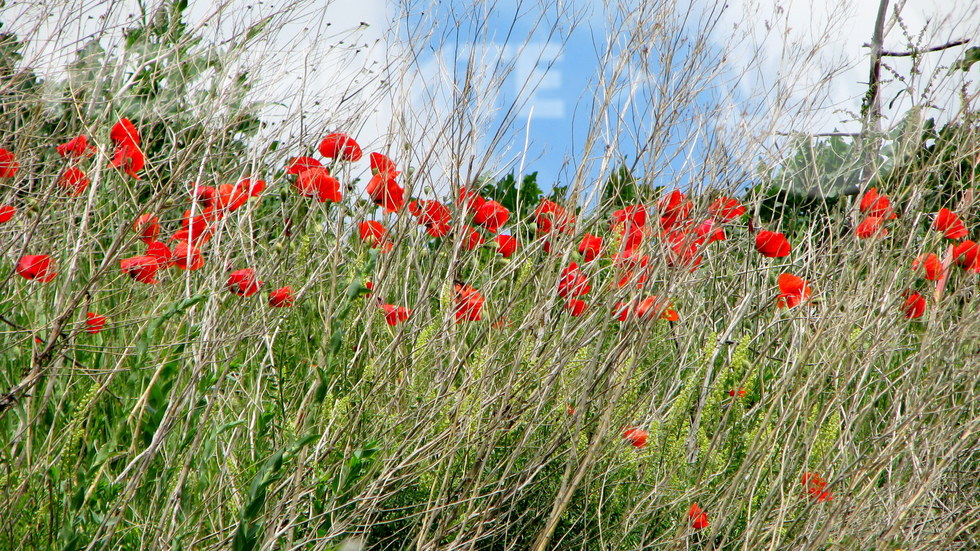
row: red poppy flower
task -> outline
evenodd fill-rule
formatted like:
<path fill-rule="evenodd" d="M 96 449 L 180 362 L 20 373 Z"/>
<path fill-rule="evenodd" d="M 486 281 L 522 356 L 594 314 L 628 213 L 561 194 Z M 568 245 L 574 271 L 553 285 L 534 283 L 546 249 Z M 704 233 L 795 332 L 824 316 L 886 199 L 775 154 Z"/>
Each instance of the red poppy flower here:
<path fill-rule="evenodd" d="M 160 268 L 163 269 L 171 266 L 175 263 L 173 251 L 164 243 L 157 241 L 152 241 L 147 243 L 147 250 L 144 256 L 150 256 L 156 258 Z"/>
<path fill-rule="evenodd" d="M 492 233 L 496 233 L 505 224 L 509 218 L 510 214 L 509 210 L 497 201 L 490 200 L 485 202 L 477 209 L 473 219 L 474 223 L 482 226 Z"/>
<path fill-rule="evenodd" d="M 218 186 L 217 191 L 217 200 L 211 203 L 216 207 L 216 212 L 234 212 L 243 206 L 250 197 L 257 196 L 265 187 L 265 182 L 261 180 L 252 180 L 247 178 L 241 180 L 236 184 L 223 184 Z"/>
<path fill-rule="evenodd" d="M 734 397 L 742 398 L 746 395 L 746 391 L 744 388 L 740 388 L 738 389 L 733 389 L 729 391 L 729 396 Z"/>
<path fill-rule="evenodd" d="M 289 285 L 270 292 L 269 297 L 269 306 L 278 308 L 294 306 L 295 301 L 295 296 L 291 287 Z"/>
<path fill-rule="evenodd" d="M 16 273 L 29 280 L 37 280 L 43 282 L 50 282 L 56 275 L 54 263 L 50 256 L 46 255 L 24 255 L 18 262 L 15 268 Z"/>
<path fill-rule="evenodd" d="M 727 238 L 723 228 L 720 223 L 710 218 L 700 223 L 695 229 L 695 233 L 700 241 L 706 244 L 709 244 L 716 241 L 725 241 Z"/>
<path fill-rule="evenodd" d="M 86 332 L 90 334 L 96 334 L 102 331 L 105 325 L 107 320 L 106 316 L 99 315 L 93 312 L 88 312 L 86 315 Z"/>
<path fill-rule="evenodd" d="M 462 230 L 464 237 L 463 245 L 468 250 L 473 250 L 484 243 L 485 241 L 481 234 L 474 228 L 470 226 L 464 226 Z"/>
<path fill-rule="evenodd" d="M 585 311 L 587 307 L 587 303 L 579 299 L 575 298 L 570 298 L 564 306 L 565 309 L 570 311 L 570 312 L 573 317 L 577 317 L 581 315 Z"/>
<path fill-rule="evenodd" d="M 793 308 L 808 300 L 812 293 L 809 285 L 806 281 L 799 277 L 788 273 L 783 273 L 778 278 L 778 283 L 780 291 L 777 300 L 777 308 Z"/>
<path fill-rule="evenodd" d="M 247 201 L 250 196 L 248 190 L 242 188 L 237 185 L 227 184 L 220 184 L 217 189 L 217 210 L 222 211 L 233 212 L 242 207 Z"/>
<path fill-rule="evenodd" d="M 585 262 L 590 262 L 596 259 L 601 254 L 602 244 L 602 237 L 586 233 L 578 248 L 579 253 L 582 254 Z"/>
<path fill-rule="evenodd" d="M 533 214 L 538 233 L 550 233 L 553 229 L 563 233 L 567 233 L 571 231 L 575 218 L 563 207 L 554 202 L 547 199 L 542 199 Z"/>
<path fill-rule="evenodd" d="M 329 201 L 338 202 L 342 200 L 342 195 L 340 191 L 340 184 L 338 180 L 330 175 L 329 171 L 325 168 L 319 167 L 315 167 L 306 170 L 300 173 L 293 185 L 299 191 L 301 195 L 309 197 L 315 196 L 320 203 Z"/>
<path fill-rule="evenodd" d="M 263 282 L 256 279 L 256 275 L 254 269 L 248 268 L 233 271 L 229 276 L 226 285 L 229 291 L 239 296 L 248 297 L 258 292 Z"/>
<path fill-rule="evenodd" d="M 917 292 L 909 290 L 902 294 L 905 299 L 902 306 L 906 319 L 915 319 L 921 317 L 924 313 L 926 309 L 926 298 Z"/>
<path fill-rule="evenodd" d="M 824 502 L 831 501 L 833 497 L 831 492 L 825 489 L 827 484 L 826 480 L 817 473 L 805 472 L 802 476 L 802 482 L 807 494 L 818 502 Z"/>
<path fill-rule="evenodd" d="M 758 252 L 767 257 L 774 258 L 785 257 L 789 255 L 791 251 L 791 245 L 782 233 L 765 230 L 761 230 L 756 234 L 755 241 L 755 246 Z"/>
<path fill-rule="evenodd" d="M 643 227 L 646 225 L 648 212 L 646 207 L 641 204 L 633 205 L 614 211 L 612 224 L 614 228 L 621 225 L 627 226 L 632 225 Z"/>
<path fill-rule="evenodd" d="M 470 211 L 475 213 L 487 200 L 475 192 L 470 191 L 465 187 L 461 187 L 459 197 L 458 204 L 463 205 Z"/>
<path fill-rule="evenodd" d="M 688 512 L 688 518 L 691 525 L 695 530 L 701 530 L 709 526 L 708 516 L 699 505 L 695 501 L 692 505 Z"/>
<path fill-rule="evenodd" d="M 719 197 L 712 202 L 708 208 L 708 213 L 717 220 L 722 223 L 727 223 L 734 219 L 743 215 L 747 210 L 737 199 L 724 197 Z"/>
<path fill-rule="evenodd" d="M 646 232 L 644 227 L 636 225 L 627 225 L 624 230 L 620 246 L 620 250 L 626 254 L 631 254 L 641 246 L 646 235 Z"/>
<path fill-rule="evenodd" d="M 198 201 L 204 209 L 214 209 L 218 207 L 218 191 L 212 186 L 204 186 L 194 182 L 191 187 L 191 201 Z"/>
<path fill-rule="evenodd" d="M 385 155 L 376 152 L 374 153 L 370 153 L 369 157 L 370 167 L 373 175 L 386 174 L 390 177 L 393 178 L 399 174 L 395 163 Z"/>
<path fill-rule="evenodd" d="M 862 197 L 859 207 L 859 211 L 870 216 L 879 217 L 883 219 L 892 219 L 897 218 L 897 215 L 891 207 L 888 197 L 877 192 L 875 187 L 869 188 Z"/>
<path fill-rule="evenodd" d="M 140 180 L 138 173 L 145 167 L 145 158 L 143 153 L 137 145 L 130 143 L 123 143 L 117 147 L 112 161 L 111 166 L 119 168 L 135 179 Z"/>
<path fill-rule="evenodd" d="M 963 268 L 976 273 L 980 273 L 980 245 L 971 240 L 964 240 L 953 248 L 952 254 L 956 264 Z"/>
<path fill-rule="evenodd" d="M 386 228 L 379 221 L 363 221 L 358 224 L 359 238 L 365 242 L 372 248 L 381 248 L 382 252 L 389 252 L 393 247 L 393 243 L 388 240 Z"/>
<path fill-rule="evenodd" d="M 176 233 L 173 238 L 175 240 L 192 241 L 196 244 L 206 242 L 210 239 L 211 229 L 211 223 L 216 217 L 214 209 L 205 209 L 192 217 L 191 210 L 185 210 L 182 219 L 181 223 L 183 231 Z"/>
<path fill-rule="evenodd" d="M 867 216 L 855 229 L 856 236 L 861 239 L 865 239 L 877 236 L 884 236 L 888 234 L 887 230 L 883 225 L 884 218 L 876 216 Z"/>
<path fill-rule="evenodd" d="M 451 229 L 451 226 L 448 224 L 434 224 L 432 225 L 426 225 L 426 231 L 431 237 L 435 238 L 439 238 L 443 237 L 447 235 Z"/>
<path fill-rule="evenodd" d="M 638 303 L 635 308 L 636 316 L 640 319 L 649 319 L 655 317 L 670 321 L 678 321 L 679 317 L 676 311 L 665 301 L 663 301 L 654 295 L 645 298 Z"/>
<path fill-rule="evenodd" d="M 58 186 L 67 190 L 73 198 L 80 195 L 85 189 L 89 185 L 90 181 L 82 170 L 72 165 L 64 171 L 57 181 Z"/>
<path fill-rule="evenodd" d="M 617 283 L 617 287 L 621 288 L 635 281 L 637 288 L 642 289 L 643 285 L 648 279 L 648 274 L 647 267 L 649 263 L 649 255 L 640 255 L 630 254 L 617 254 L 613 256 L 613 263 L 622 270 L 622 274 L 621 278 Z"/>
<path fill-rule="evenodd" d="M 514 253 L 518 247 L 518 242 L 516 238 L 510 235 L 502 234 L 495 237 L 494 241 L 496 244 L 498 252 L 505 258 L 510 258 Z"/>
<path fill-rule="evenodd" d="M 17 210 L 15 206 L 11 205 L 0 205 L 0 223 L 5 223 L 12 219 L 16 214 Z"/>
<path fill-rule="evenodd" d="M 140 238 L 143 242 L 148 244 L 156 240 L 160 233 L 160 219 L 149 213 L 140 215 L 133 224 L 133 231 L 139 234 Z"/>
<path fill-rule="evenodd" d="M 482 308 L 485 303 L 485 299 L 479 291 L 468 285 L 462 285 L 458 283 L 453 285 L 456 292 L 454 313 L 457 323 L 464 321 L 480 321 Z"/>
<path fill-rule="evenodd" d="M 623 434 L 623 438 L 636 448 L 641 449 L 645 447 L 648 437 L 648 433 L 643 429 L 636 427 L 627 427 Z"/>
<path fill-rule="evenodd" d="M 258 197 L 265 189 L 267 185 L 264 180 L 256 178 L 242 178 L 236 185 L 240 190 L 247 193 L 250 198 Z"/>
<path fill-rule="evenodd" d="M 660 222 L 661 226 L 664 231 L 671 231 L 678 223 L 687 219 L 690 213 L 693 208 L 693 204 L 686 198 L 685 194 L 676 189 L 661 198 L 657 205 L 660 216 Z"/>
<path fill-rule="evenodd" d="M 668 266 L 678 268 L 688 268 L 693 272 L 701 263 L 703 259 L 700 253 L 701 247 L 706 238 L 697 236 L 696 232 L 690 234 L 676 230 L 668 235 L 667 239 L 670 244 L 667 256 L 667 262 Z"/>
<path fill-rule="evenodd" d="M 445 236 L 450 230 L 451 213 L 446 206 L 434 200 L 418 200 L 410 202 L 408 207 L 411 214 L 417 218 L 418 224 L 425 226 L 430 236 L 438 238 Z"/>
<path fill-rule="evenodd" d="M 172 241 L 187 242 L 197 246 L 202 246 L 208 242 L 213 235 L 214 231 L 213 227 L 208 226 L 202 231 L 196 233 L 189 228 L 185 228 L 175 232 L 171 239 Z"/>
<path fill-rule="evenodd" d="M 678 216 L 681 218 L 686 218 L 693 206 L 687 199 L 685 194 L 679 190 L 673 190 L 658 201 L 657 206 L 659 212 L 661 216 Z"/>
<path fill-rule="evenodd" d="M 204 266 L 204 260 L 201 251 L 196 247 L 184 241 L 180 241 L 175 247 L 173 251 L 173 260 L 177 267 L 183 270 L 194 271 Z"/>
<path fill-rule="evenodd" d="M 90 156 L 95 153 L 96 148 L 90 144 L 86 135 L 82 134 L 65 143 L 56 147 L 57 151 L 61 157 L 70 157 L 78 159 Z"/>
<path fill-rule="evenodd" d="M 0 147 L 0 178 L 13 178 L 19 169 L 19 164 L 16 160 L 14 153 Z"/>
<path fill-rule="evenodd" d="M 394 176 L 390 173 L 380 173 L 373 176 L 366 187 L 366 191 L 376 205 L 382 206 L 386 212 L 395 212 L 401 209 L 404 205 L 404 189 L 396 183 Z"/>
<path fill-rule="evenodd" d="M 412 310 L 406 307 L 400 307 L 390 304 L 383 304 L 379 306 L 385 311 L 385 317 L 386 323 L 390 326 L 394 326 L 408 319 L 412 312 Z"/>
<path fill-rule="evenodd" d="M 667 256 L 667 265 L 673 268 L 687 268 L 692 273 L 699 267 L 703 260 L 703 256 L 697 253 L 697 245 L 693 243 L 682 245 L 675 245 Z"/>
<path fill-rule="evenodd" d="M 154 256 L 143 255 L 120 259 L 121 270 L 135 280 L 145 284 L 155 284 L 159 282 L 154 277 L 161 266 L 158 258 Z"/>
<path fill-rule="evenodd" d="M 369 281 L 365 281 L 364 284 L 365 288 L 370 292 L 365 293 L 364 296 L 367 297 L 371 296 L 372 293 L 369 291 L 373 291 L 374 287 L 374 286 L 373 282 Z"/>
<path fill-rule="evenodd" d="M 558 295 L 564 298 L 575 298 L 586 294 L 591 291 L 591 287 L 585 274 L 579 269 L 577 264 L 573 262 L 563 269 L 558 285 Z"/>
<path fill-rule="evenodd" d="M 619 280 L 617 281 L 616 285 L 619 289 L 626 286 L 635 281 L 637 289 L 642 289 L 648 278 L 646 271 L 642 270 L 638 272 L 633 270 L 624 270 Z"/>
<path fill-rule="evenodd" d="M 110 139 L 117 145 L 127 144 L 140 145 L 140 136 L 138 131 L 134 124 L 127 118 L 121 118 L 112 128 L 110 132 Z"/>
<path fill-rule="evenodd" d="M 297 175 L 311 168 L 324 168 L 320 161 L 312 157 L 304 156 L 291 158 L 286 168 L 286 174 L 291 175 Z"/>
<path fill-rule="evenodd" d="M 366 241 L 372 244 L 372 248 L 376 247 L 387 235 L 387 230 L 379 221 L 363 221 L 358 224 L 359 230 L 359 236 L 361 240 Z"/>
<path fill-rule="evenodd" d="M 967 236 L 968 232 L 958 215 L 946 208 L 942 208 L 936 215 L 932 229 L 943 232 L 945 237 L 949 239 L 961 239 Z"/>
<path fill-rule="evenodd" d="M 362 151 L 360 147 L 354 139 L 342 133 L 333 133 L 326 136 L 319 145 L 319 151 L 324 157 L 334 159 L 340 161 L 351 161 L 355 162 L 360 160 L 362 156 Z"/>
<path fill-rule="evenodd" d="M 614 265 L 626 269 L 635 269 L 639 267 L 646 267 L 649 263 L 650 258 L 649 255 L 641 255 L 637 254 L 633 251 L 625 251 L 627 252 L 613 254 L 611 259 Z"/>
<path fill-rule="evenodd" d="M 613 309 L 613 316 L 621 322 L 626 322 L 629 318 L 632 308 L 631 303 L 619 301 L 615 305 Z"/>
<path fill-rule="evenodd" d="M 942 263 L 939 258 L 935 253 L 923 254 L 914 259 L 912 265 L 912 270 L 918 270 L 923 267 L 926 280 L 937 281 L 942 277 L 943 269 Z M 955 255 L 955 247 L 954 249 L 954 257 Z"/>
<path fill-rule="evenodd" d="M 416 200 L 409 203 L 408 207 L 411 214 L 417 218 L 420 225 L 426 225 L 438 223 L 448 223 L 452 217 L 448 207 L 434 200 Z"/>
<path fill-rule="evenodd" d="M 297 173 L 297 179 L 291 184 L 302 196 L 311 197 L 315 196 L 320 186 L 319 183 L 323 179 L 331 177 L 330 173 L 328 169 L 318 164 L 318 166 L 312 166 L 304 168 Z"/>

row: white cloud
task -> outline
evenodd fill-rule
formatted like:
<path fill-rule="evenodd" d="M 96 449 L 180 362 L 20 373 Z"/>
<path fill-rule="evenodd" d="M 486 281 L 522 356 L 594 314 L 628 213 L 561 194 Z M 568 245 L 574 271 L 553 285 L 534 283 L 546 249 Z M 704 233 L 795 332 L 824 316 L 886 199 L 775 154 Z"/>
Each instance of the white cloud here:
<path fill-rule="evenodd" d="M 869 49 L 862 46 L 870 42 L 878 8 L 878 2 L 849 0 L 778 1 L 764 0 L 730 0 L 728 10 L 715 34 L 716 43 L 726 49 L 731 73 L 742 76 L 732 90 L 735 102 L 759 118 L 755 123 L 772 122 L 772 131 L 826 132 L 836 130 L 857 131 L 860 125 L 853 119 L 859 113 L 869 77 Z M 911 58 L 887 57 L 883 75 L 884 127 L 892 126 L 913 106 L 927 107 L 925 115 L 946 121 L 959 106 L 956 92 L 969 80 L 973 80 L 972 90 L 976 90 L 976 77 L 959 72 L 950 75 L 948 67 L 962 56 L 964 47 L 921 55 L 915 68 Z M 944 44 L 953 39 L 980 37 L 980 6 L 970 0 L 912 0 L 898 4 L 900 18 L 894 18 L 896 2 L 890 4 L 884 42 L 886 51 L 904 51 Z"/>

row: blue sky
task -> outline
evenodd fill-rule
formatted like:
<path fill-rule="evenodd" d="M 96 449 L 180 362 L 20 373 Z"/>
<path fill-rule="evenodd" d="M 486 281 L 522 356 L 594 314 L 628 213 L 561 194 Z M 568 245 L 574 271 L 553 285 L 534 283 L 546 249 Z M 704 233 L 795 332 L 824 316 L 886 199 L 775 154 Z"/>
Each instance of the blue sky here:
<path fill-rule="evenodd" d="M 727 111 L 718 111 L 718 120 L 701 122 L 702 140 L 712 137 L 714 122 L 745 141 L 735 146 L 770 148 L 773 136 L 794 132 L 857 131 L 855 115 L 859 110 L 867 78 L 867 50 L 861 45 L 869 39 L 878 3 L 843 0 L 816 0 L 809 2 L 731 0 L 717 27 L 712 29 L 711 47 L 726 58 L 716 84 L 698 96 L 699 108 L 722 104 Z M 501 116 L 511 102 L 523 98 L 527 102 L 514 119 L 513 131 L 499 156 L 527 172 L 538 171 L 541 188 L 568 183 L 574 163 L 583 154 L 582 145 L 589 122 L 596 75 L 601 68 L 598 60 L 610 35 L 599 3 L 573 3 L 567 8 L 582 10 L 582 20 L 569 35 L 547 36 L 555 28 L 546 24 L 532 30 L 542 4 L 508 0 L 496 3 L 489 14 L 469 12 L 453 1 L 437 3 L 436 16 L 452 33 L 455 43 L 442 42 L 442 50 L 478 40 L 487 48 L 503 52 L 502 59 L 515 61 L 515 69 L 501 87 L 497 101 Z M 903 50 L 916 40 L 927 46 L 975 33 L 980 16 L 977 6 L 962 0 L 950 0 L 941 7 L 932 2 L 911 0 L 904 5 L 900 20 L 914 36 L 905 36 L 896 18 L 886 24 L 886 49 Z M 915 105 L 925 105 L 940 119 L 957 100 L 949 95 L 926 98 L 900 92 L 905 85 L 922 90 L 921 82 L 903 83 L 887 75 L 886 94 L 898 95 L 895 104 L 886 106 L 885 127 L 896 125 L 902 114 Z M 702 150 L 695 144 L 680 155 L 660 164 L 665 171 L 656 183 L 686 185 Z M 943 67 L 963 52 L 953 51 L 923 57 L 919 70 L 925 75 L 945 75 Z M 641 106 L 623 111 L 641 135 L 651 127 Z M 620 134 L 619 154 L 633 156 L 638 137 Z M 690 122 L 673 125 L 675 145 L 699 123 Z M 906 58 L 891 58 L 888 63 L 902 75 L 914 74 Z M 531 92 L 520 90 L 528 75 L 538 86 Z M 527 40 L 530 45 L 521 55 L 513 46 Z M 767 144 L 753 143 L 756 134 L 771 141 Z M 957 86 L 946 83 L 942 88 L 956 90 Z M 526 155 L 514 155 L 523 150 L 527 141 Z M 777 158 L 779 151 L 767 151 Z"/>
<path fill-rule="evenodd" d="M 304 3 L 277 30 L 278 34 L 251 48 L 241 62 L 255 64 L 254 75 L 267 83 L 256 89 L 256 100 L 269 102 L 268 119 L 284 121 L 273 132 L 295 131 L 298 112 L 310 123 L 299 123 L 301 140 L 312 143 L 323 128 L 315 125 L 317 116 L 335 130 L 356 127 L 329 97 L 347 93 L 337 82 L 369 84 L 391 51 L 391 39 L 401 36 L 399 12 L 406 2 L 419 11 L 432 9 L 439 26 L 434 42 L 444 59 L 465 43 L 503 54 L 500 59 L 515 66 L 495 97 L 497 123 L 510 103 L 522 97 L 527 103 L 516 115 L 506 140 L 492 153 L 496 171 L 523 166 L 524 172 L 538 171 L 541 187 L 568 183 L 571 172 L 564 162 L 582 160 L 584 135 L 592 120 L 591 105 L 600 58 L 609 36 L 600 3 L 587 0 L 535 2 L 500 0 L 488 14 L 486 5 L 447 1 L 432 3 L 409 0 L 318 0 Z M 712 99 L 729 105 L 714 121 L 745 140 L 745 147 L 772 147 L 750 141 L 755 135 L 771 138 L 781 132 L 855 131 L 852 113 L 858 112 L 867 76 L 867 50 L 862 46 L 869 38 L 877 3 L 848 0 L 816 0 L 800 2 L 777 0 L 730 0 L 720 24 L 709 33 L 713 46 L 726 55 L 723 68 L 729 81 L 712 90 Z M 37 2 L 10 2 L 0 17 L 7 29 L 39 36 L 25 62 L 45 72 L 55 72 L 74 55 L 79 37 L 105 32 L 103 44 L 120 39 L 121 31 L 138 12 L 135 0 L 49 0 Z M 970 0 L 908 0 L 900 17 L 910 36 L 891 18 L 886 26 L 886 49 L 905 50 L 911 41 L 926 46 L 958 38 L 980 36 L 980 5 Z M 948 76 L 946 69 L 963 51 L 951 50 L 922 57 L 919 76 L 907 83 L 889 77 L 884 95 L 897 100 L 886 105 L 885 127 L 893 126 L 910 107 L 925 106 L 926 116 L 947 117 L 958 109 L 955 93 L 965 75 Z M 205 21 L 213 4 L 191 2 L 192 23 L 220 38 L 280 9 L 282 2 L 231 1 L 222 16 Z M 367 116 L 353 108 L 353 114 L 374 120 L 362 125 L 358 137 L 369 149 L 378 150 L 391 142 L 385 137 L 397 108 L 379 101 Z M 581 17 L 571 34 L 563 35 L 552 10 L 574 11 Z M 637 130 L 649 125 L 642 107 L 623 111 Z M 891 58 L 890 64 L 900 76 L 913 74 L 909 58 Z M 699 160 L 679 158 L 667 163 L 668 174 L 690 168 Z M 615 151 L 632 157 L 635 135 L 616 145 Z M 941 82 L 925 98 L 923 81 L 938 75 Z M 527 79 L 536 85 L 534 91 L 519 89 Z M 532 29 L 540 10 L 545 10 L 541 25 Z M 425 56 L 436 57 L 436 47 L 421 50 Z M 689 0 L 707 6 L 709 0 Z M 680 125 L 678 139 L 688 129 Z M 488 27 L 475 26 L 485 19 Z M 516 46 L 528 42 L 523 52 Z M 913 93 L 902 93 L 906 84 Z"/>

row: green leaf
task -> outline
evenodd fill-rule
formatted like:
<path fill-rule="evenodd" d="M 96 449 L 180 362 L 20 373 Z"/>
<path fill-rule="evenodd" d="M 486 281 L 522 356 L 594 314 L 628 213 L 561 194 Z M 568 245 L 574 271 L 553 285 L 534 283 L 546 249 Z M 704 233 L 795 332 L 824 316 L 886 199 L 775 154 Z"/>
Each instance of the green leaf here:
<path fill-rule="evenodd" d="M 966 50 L 963 59 L 958 61 L 953 65 L 952 70 L 960 69 L 958 70 L 968 71 L 975 63 L 980 62 L 980 47 L 971 47 Z"/>
<path fill-rule="evenodd" d="M 261 33 L 268 25 L 272 21 L 272 16 L 267 16 L 260 21 L 249 28 L 244 39 L 243 44 L 249 42 Z"/>
<path fill-rule="evenodd" d="M 233 549 L 245 551 L 253 549 L 263 530 L 264 524 L 253 522 L 265 504 L 268 487 L 280 479 L 282 475 L 281 471 L 285 462 L 291 459 L 305 446 L 318 437 L 311 434 L 297 440 L 287 447 L 276 453 L 267 460 L 256 474 L 250 486 L 248 501 L 243 509 L 240 522 L 233 541 Z"/>
<path fill-rule="evenodd" d="M 156 335 L 159 329 L 163 324 L 176 315 L 184 313 L 186 310 L 208 298 L 208 294 L 199 294 L 192 297 L 176 302 L 166 311 L 161 315 L 150 322 L 144 332 L 143 336 L 137 344 L 137 354 L 140 358 L 145 354 L 148 349 L 150 342 L 156 340 Z"/>

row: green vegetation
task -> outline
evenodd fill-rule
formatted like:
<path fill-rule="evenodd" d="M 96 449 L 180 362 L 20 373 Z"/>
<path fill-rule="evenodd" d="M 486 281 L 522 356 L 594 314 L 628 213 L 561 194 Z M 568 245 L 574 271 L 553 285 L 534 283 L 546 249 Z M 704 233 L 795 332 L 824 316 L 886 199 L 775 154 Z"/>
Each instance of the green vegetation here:
<path fill-rule="evenodd" d="M 11 33 L 0 35 L 0 146 L 16 155 L 18 170 L 0 156 L 0 205 L 16 208 L 0 233 L 0 549 L 444 549 L 963 550 L 980 548 L 980 258 L 965 243 L 980 239 L 976 202 L 980 164 L 977 113 L 971 103 L 942 127 L 914 111 L 889 135 L 872 179 L 863 181 L 861 140 L 836 136 L 795 138 L 789 156 L 736 190 L 711 180 L 684 196 L 620 165 L 600 180 L 596 205 L 566 204 L 565 189 L 551 190 L 532 173 L 464 182 L 469 190 L 501 204 L 510 217 L 497 232 L 453 190 L 434 196 L 410 159 L 391 152 L 405 200 L 389 213 L 356 180 L 372 181 L 367 159 L 345 161 L 315 150 L 321 138 L 263 143 L 259 106 L 250 102 L 248 76 L 222 62 L 261 36 L 268 22 L 247 29 L 222 47 L 207 44 L 184 24 L 185 3 L 169 3 L 126 34 L 124 51 L 113 55 L 92 41 L 79 51 L 64 80 L 45 80 L 19 62 L 24 43 Z M 313 169 L 290 171 L 294 157 L 315 155 L 341 184 L 339 202 L 302 189 Z M 112 129 L 125 117 L 136 126 L 146 164 L 137 178 L 112 163 L 126 143 Z M 438 200 L 448 209 L 451 231 L 435 238 L 412 200 Z M 56 148 L 83 133 L 97 147 L 90 157 L 67 159 Z M 782 232 L 793 248 L 788 255 L 765 254 L 760 229 Z M 119 261 L 150 255 L 157 284 L 124 270 Z M 159 217 L 161 234 L 145 240 L 132 226 L 144 212 Z M 50 255 L 55 276 L 22 267 L 28 255 Z M 957 213 L 965 235 L 935 225 L 941 207 Z M 587 231 L 604 239 L 598 258 L 588 261 L 580 244 Z M 245 178 L 265 181 L 265 188 L 229 207 Z M 877 210 L 886 231 L 862 238 L 857 227 Z M 74 165 L 90 180 L 77 195 L 61 178 Z M 165 261 L 149 254 L 154 240 L 185 251 Z M 942 266 L 938 278 L 912 260 L 934 252 Z M 518 238 L 518 251 L 504 256 L 495 240 L 499 233 Z M 269 292 L 288 286 L 295 302 L 277 307 Z M 260 283 L 230 284 L 240 269 L 254 269 Z M 365 238 L 360 222 L 380 221 L 385 235 Z M 728 216 L 716 207 L 727 196 L 746 209 Z M 891 203 L 862 205 L 872 186 Z M 172 264 L 189 263 L 196 246 L 204 265 L 186 270 Z M 961 62 L 965 71 L 977 60 L 972 48 Z M 204 226 L 180 238 L 198 215 Z M 723 228 L 725 240 L 707 239 L 712 228 Z M 212 186 L 217 198 L 199 196 L 200 186 Z M 571 315 L 576 294 L 585 311 Z M 806 281 L 792 289 L 787 274 Z M 468 226 L 484 241 L 474 247 Z"/>

